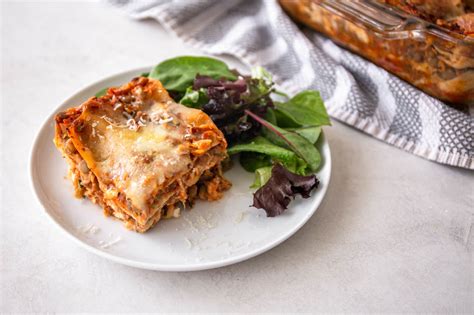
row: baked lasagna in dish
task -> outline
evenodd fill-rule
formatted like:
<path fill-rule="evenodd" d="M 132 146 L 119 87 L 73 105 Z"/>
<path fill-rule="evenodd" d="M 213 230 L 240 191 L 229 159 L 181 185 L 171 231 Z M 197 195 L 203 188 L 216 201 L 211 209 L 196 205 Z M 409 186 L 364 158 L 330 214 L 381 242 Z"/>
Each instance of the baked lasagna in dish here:
<path fill-rule="evenodd" d="M 220 199 L 224 191 L 230 188 L 230 184 L 222 175 L 221 163 L 227 156 L 226 150 L 227 144 L 222 133 L 204 112 L 175 103 L 159 81 L 143 77 L 135 79 L 121 87 L 109 89 L 103 97 L 94 97 L 79 106 L 60 113 L 55 117 L 56 131 L 54 142 L 69 164 L 69 176 L 73 183 L 77 197 L 86 197 L 103 208 L 105 215 L 115 217 L 123 221 L 127 228 L 139 232 L 145 232 L 163 218 L 179 217 L 181 207 L 192 206 L 194 199 L 213 200 Z"/>
<path fill-rule="evenodd" d="M 336 42 L 389 71 L 431 95 L 449 103 L 453 106 L 463 110 L 474 104 L 474 0 L 366 0 L 350 1 L 328 0 L 279 0 L 280 4 L 294 19 L 324 34 Z"/>
<path fill-rule="evenodd" d="M 474 0 L 377 0 L 379 2 L 393 6 L 407 13 L 456 32 L 469 36 L 474 37 Z"/>

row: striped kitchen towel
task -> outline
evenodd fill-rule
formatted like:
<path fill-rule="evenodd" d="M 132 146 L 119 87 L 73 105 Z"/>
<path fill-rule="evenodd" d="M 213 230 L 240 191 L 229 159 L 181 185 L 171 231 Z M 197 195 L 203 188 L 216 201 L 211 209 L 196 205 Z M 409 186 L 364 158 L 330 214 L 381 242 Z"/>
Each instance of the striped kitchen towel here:
<path fill-rule="evenodd" d="M 379 67 L 336 45 L 331 41 L 308 29 L 301 30 L 282 10 L 275 0 L 185 0 L 175 1 L 153 0 L 109 0 L 110 3 L 125 10 L 132 17 L 138 19 L 153 18 L 182 40 L 210 54 L 231 54 L 251 66 L 261 65 L 272 73 L 276 82 L 290 94 L 305 89 L 319 90 L 331 116 L 381 140 L 419 156 L 442 163 L 460 167 L 474 169 L 474 115 L 458 111 L 429 96 Z"/>

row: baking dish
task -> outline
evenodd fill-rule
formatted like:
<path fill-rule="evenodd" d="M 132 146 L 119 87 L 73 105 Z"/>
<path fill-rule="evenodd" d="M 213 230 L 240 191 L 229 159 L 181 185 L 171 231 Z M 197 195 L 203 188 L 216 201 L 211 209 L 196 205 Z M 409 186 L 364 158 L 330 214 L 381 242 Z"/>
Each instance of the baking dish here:
<path fill-rule="evenodd" d="M 465 35 L 439 26 L 404 12 L 394 7 L 374 1 L 366 0 L 351 1 L 321 0 L 279 0 L 281 5 L 292 17 L 329 37 L 341 45 L 355 52 L 412 84 L 427 93 L 460 108 L 474 103 L 474 37 Z"/>

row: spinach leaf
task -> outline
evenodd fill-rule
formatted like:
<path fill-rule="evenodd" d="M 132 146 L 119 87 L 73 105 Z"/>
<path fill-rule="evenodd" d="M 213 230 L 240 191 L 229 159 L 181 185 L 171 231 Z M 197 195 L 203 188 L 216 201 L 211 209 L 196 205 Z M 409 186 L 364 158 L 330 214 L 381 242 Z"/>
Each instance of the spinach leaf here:
<path fill-rule="evenodd" d="M 289 149 L 296 153 L 300 158 L 304 160 L 312 171 L 317 171 L 321 162 L 321 155 L 312 143 L 305 138 L 294 132 L 280 128 L 259 117 L 250 111 L 246 110 L 245 111 L 248 115 L 265 127 L 262 131 L 263 136 L 275 144 Z"/>
<path fill-rule="evenodd" d="M 267 111 L 266 116 L 265 114 L 265 119 L 269 122 L 275 125 L 277 125 L 277 118 L 275 112 L 272 108 L 268 108 Z"/>
<path fill-rule="evenodd" d="M 265 166 L 267 167 L 262 167 L 255 170 L 255 178 L 254 183 L 249 187 L 254 188 L 259 188 L 267 183 L 271 176 L 272 170 L 272 166 Z"/>
<path fill-rule="evenodd" d="M 180 103 L 188 107 L 197 108 L 199 109 L 205 104 L 209 101 L 209 99 L 207 95 L 206 90 L 202 88 L 198 90 L 194 90 L 191 86 L 186 89 L 186 92 L 179 102 Z"/>
<path fill-rule="evenodd" d="M 276 103 L 276 107 L 281 113 L 285 114 L 286 118 L 290 118 L 297 124 L 301 126 L 315 126 L 330 125 L 330 120 L 323 102 L 320 96 L 319 92 L 310 90 L 301 92 L 296 95 L 288 101 L 284 103 Z"/>
<path fill-rule="evenodd" d="M 290 115 L 276 108 L 275 110 L 274 108 L 274 114 L 277 122 L 276 125 L 283 128 L 296 128 L 301 127 L 301 124 L 297 123 L 294 118 Z"/>
<path fill-rule="evenodd" d="M 209 76 L 215 79 L 221 79 L 236 80 L 237 76 L 232 72 L 224 62 L 213 58 L 192 56 L 183 56 L 166 60 L 154 67 L 149 75 L 150 78 L 157 79 L 161 81 L 163 85 L 167 90 L 179 92 L 185 92 L 188 87 L 192 85 L 195 78 L 198 74 L 205 76 Z"/>
<path fill-rule="evenodd" d="M 240 155 L 239 159 L 240 163 L 245 170 L 249 172 L 254 172 L 259 168 L 272 165 L 271 157 L 265 154 L 253 152 L 245 152 L 245 151 L 240 153 Z"/>
<path fill-rule="evenodd" d="M 247 143 L 237 144 L 227 149 L 227 153 L 230 155 L 236 154 L 242 152 L 252 152 L 264 154 L 270 156 L 273 161 L 277 161 L 283 164 L 287 168 L 296 173 L 301 174 L 305 174 L 308 167 L 307 163 L 292 151 L 284 148 L 273 143 L 263 137 L 259 136 Z M 250 162 L 244 161 L 249 164 L 241 165 L 246 169 L 252 170 L 252 169 L 256 168 L 257 162 L 255 162 L 252 166 Z"/>
<path fill-rule="evenodd" d="M 303 137 L 313 144 L 315 144 L 319 137 L 321 133 L 321 129 L 323 129 L 319 126 L 307 126 L 309 127 L 292 128 L 286 129 L 297 133 Z"/>

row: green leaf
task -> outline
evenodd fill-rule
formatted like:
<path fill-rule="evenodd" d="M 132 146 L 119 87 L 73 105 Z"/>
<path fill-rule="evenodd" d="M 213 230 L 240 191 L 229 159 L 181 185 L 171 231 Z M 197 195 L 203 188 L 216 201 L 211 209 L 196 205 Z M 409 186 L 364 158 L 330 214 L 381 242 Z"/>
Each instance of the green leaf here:
<path fill-rule="evenodd" d="M 269 85 L 273 84 L 272 77 L 270 73 L 267 70 L 260 66 L 258 66 L 251 69 L 251 77 L 255 79 L 259 79 L 265 81 L 266 84 Z"/>
<path fill-rule="evenodd" d="M 144 72 L 146 73 L 143 73 L 139 76 L 144 77 L 149 77 L 150 73 L 148 72 Z"/>
<path fill-rule="evenodd" d="M 298 156 L 292 151 L 279 146 L 260 136 L 247 143 L 237 144 L 227 149 L 227 153 L 230 155 L 236 154 L 242 152 L 253 152 L 263 154 L 271 157 L 272 161 L 276 161 L 281 163 L 288 169 L 299 174 L 305 174 L 308 166 L 306 162 Z M 246 160 L 242 166 L 247 170 L 251 171 L 257 168 L 256 165 L 262 161 L 252 163 Z M 264 165 L 262 163 L 258 165 Z"/>
<path fill-rule="evenodd" d="M 275 113 L 275 112 L 272 108 L 268 108 L 267 111 L 265 118 L 267 121 L 271 123 L 276 125 L 277 123 L 277 119 Z"/>
<path fill-rule="evenodd" d="M 264 137 L 268 139 L 272 142 L 280 146 L 290 149 L 298 155 L 302 159 L 307 163 L 312 171 L 317 171 L 320 165 L 321 161 L 321 157 L 318 151 L 311 142 L 302 136 L 295 132 L 285 130 L 273 125 L 273 129 L 267 128 L 264 129 L 263 132 Z"/>
<path fill-rule="evenodd" d="M 319 92 L 310 90 L 308 91 L 304 91 L 299 93 L 287 102 L 283 103 L 276 103 L 276 107 L 281 113 L 285 114 L 286 118 L 291 118 L 293 121 L 301 126 L 314 126 L 331 125 L 330 120 L 323 102 L 320 96 Z"/>
<path fill-rule="evenodd" d="M 287 128 L 297 128 L 302 126 L 294 120 L 291 115 L 289 115 L 277 108 L 273 110 L 277 121 L 276 125 L 280 127 Z"/>
<path fill-rule="evenodd" d="M 268 139 L 275 144 L 289 149 L 296 153 L 300 158 L 304 160 L 312 171 L 317 171 L 321 162 L 321 157 L 318 151 L 313 144 L 306 139 L 295 132 L 289 131 L 278 127 L 261 118 L 250 111 L 245 110 L 246 113 L 265 127 L 262 131 L 264 137 Z"/>
<path fill-rule="evenodd" d="M 108 91 L 108 87 L 106 88 L 104 88 L 100 90 L 100 91 L 95 94 L 95 97 L 100 97 L 104 96 L 107 92 Z"/>
<path fill-rule="evenodd" d="M 287 99 L 291 98 L 287 95 L 289 94 L 284 93 L 283 91 L 277 90 L 276 89 L 272 92 L 275 94 L 285 98 Z"/>
<path fill-rule="evenodd" d="M 192 86 L 191 86 L 189 87 L 188 87 L 185 94 L 181 99 L 179 102 L 180 103 L 188 107 L 196 108 L 200 109 L 203 105 L 207 103 L 209 99 L 208 99 L 207 95 L 206 90 L 202 88 L 198 90 L 193 90 Z"/>
<path fill-rule="evenodd" d="M 307 126 L 309 127 L 305 127 L 288 129 L 286 130 L 292 131 L 297 133 L 306 139 L 313 144 L 315 144 L 319 137 L 321 133 L 321 129 L 323 129 L 319 126 Z"/>
<path fill-rule="evenodd" d="M 272 165 L 272 162 L 270 156 L 265 154 L 252 152 L 245 152 L 245 151 L 240 153 L 240 155 L 239 159 L 240 163 L 245 170 L 249 172 L 254 172 L 259 168 Z"/>
<path fill-rule="evenodd" d="M 224 62 L 213 58 L 192 56 L 184 56 L 165 60 L 153 68 L 149 76 L 151 78 L 160 80 L 165 88 L 170 91 L 185 92 L 188 87 L 192 85 L 197 74 L 209 76 L 215 79 L 219 79 L 224 78 L 230 80 L 236 80 L 237 76 L 232 72 Z"/>
<path fill-rule="evenodd" d="M 264 68 L 260 67 L 256 67 L 251 69 L 252 74 L 250 79 L 246 79 L 248 88 L 247 92 L 243 93 L 241 97 L 244 102 L 248 104 L 252 104 L 256 103 L 261 105 L 266 106 L 268 102 L 268 96 L 274 91 L 272 78 L 270 73 L 267 72 Z"/>
<path fill-rule="evenodd" d="M 255 170 L 255 178 L 254 183 L 249 187 L 254 188 L 259 188 L 267 183 L 271 176 L 272 172 L 272 166 L 266 166 Z"/>

